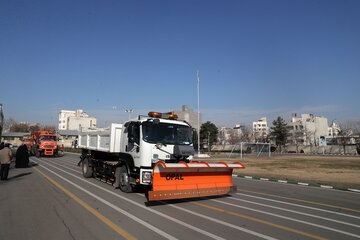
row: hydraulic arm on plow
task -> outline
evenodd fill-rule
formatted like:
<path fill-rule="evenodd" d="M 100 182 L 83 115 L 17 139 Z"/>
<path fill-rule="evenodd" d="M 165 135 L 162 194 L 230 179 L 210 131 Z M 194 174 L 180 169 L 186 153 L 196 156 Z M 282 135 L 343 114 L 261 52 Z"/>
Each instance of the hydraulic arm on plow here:
<path fill-rule="evenodd" d="M 191 161 L 194 154 L 194 149 L 192 143 L 192 128 L 185 122 L 177 120 L 177 116 L 170 113 L 164 114 L 151 111 L 148 116 L 140 116 L 123 124 L 113 124 L 108 128 L 94 128 L 82 129 L 79 135 L 79 148 L 83 149 L 81 157 L 83 176 L 88 177 L 98 177 L 112 183 L 115 188 L 119 188 L 124 192 L 131 192 L 136 185 L 148 186 L 148 196 L 149 201 L 174 199 L 189 198 L 207 196 L 224 195 L 236 190 L 232 185 L 232 173 L 234 168 L 245 168 L 241 163 L 212 163 Z"/>

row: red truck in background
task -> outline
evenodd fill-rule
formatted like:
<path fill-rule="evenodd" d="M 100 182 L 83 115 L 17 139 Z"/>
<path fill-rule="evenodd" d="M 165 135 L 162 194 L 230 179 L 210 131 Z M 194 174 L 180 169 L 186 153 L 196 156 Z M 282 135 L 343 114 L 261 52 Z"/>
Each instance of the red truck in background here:
<path fill-rule="evenodd" d="M 31 154 L 35 155 L 36 157 L 45 156 L 58 156 L 58 152 L 59 148 L 57 144 L 57 138 L 54 132 L 50 131 L 38 131 L 34 133 L 33 132 L 32 136 L 34 140 L 34 143 L 31 149 Z"/>

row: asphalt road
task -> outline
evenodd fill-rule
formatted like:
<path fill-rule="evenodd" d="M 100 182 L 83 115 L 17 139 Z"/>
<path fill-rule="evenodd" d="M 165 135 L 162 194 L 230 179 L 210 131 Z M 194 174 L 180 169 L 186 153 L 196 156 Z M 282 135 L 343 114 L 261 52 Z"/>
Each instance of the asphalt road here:
<path fill-rule="evenodd" d="M 223 197 L 149 203 L 142 192 L 126 194 L 106 183 L 96 179 L 86 179 L 82 177 L 81 168 L 76 166 L 79 159 L 78 155 L 68 153 L 59 158 L 31 158 L 32 167 L 24 169 L 10 168 L 9 180 L 0 182 L 0 239 L 129 239 L 298 239 L 360 239 L 360 194 L 357 193 L 295 185 L 260 181 L 233 177 L 233 183 L 238 186 L 238 193 Z"/>

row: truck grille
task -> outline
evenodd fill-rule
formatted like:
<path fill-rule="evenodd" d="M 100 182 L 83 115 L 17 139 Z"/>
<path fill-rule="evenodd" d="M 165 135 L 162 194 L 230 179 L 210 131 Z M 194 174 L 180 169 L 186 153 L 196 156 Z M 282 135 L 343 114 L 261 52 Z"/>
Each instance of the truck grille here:
<path fill-rule="evenodd" d="M 50 149 L 55 148 L 55 146 L 49 145 L 44 145 L 44 148 L 52 148 Z"/>

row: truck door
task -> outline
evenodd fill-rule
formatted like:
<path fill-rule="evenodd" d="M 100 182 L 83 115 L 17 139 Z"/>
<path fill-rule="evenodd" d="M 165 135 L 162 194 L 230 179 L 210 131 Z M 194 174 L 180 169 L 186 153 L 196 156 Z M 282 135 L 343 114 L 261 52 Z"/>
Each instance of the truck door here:
<path fill-rule="evenodd" d="M 139 123 L 133 122 L 131 122 L 128 127 L 128 137 L 127 152 L 132 155 L 133 158 L 135 162 L 138 162 L 140 157 L 140 147 L 141 149 L 140 142 L 140 127 Z"/>

